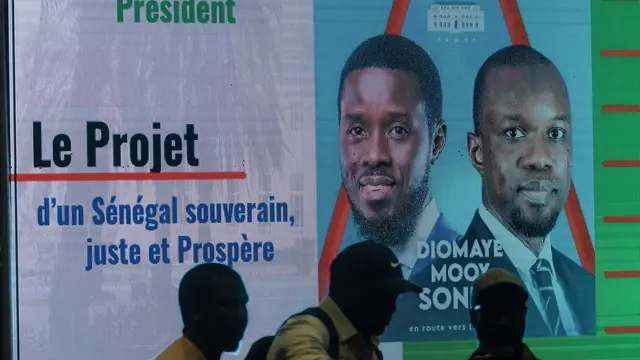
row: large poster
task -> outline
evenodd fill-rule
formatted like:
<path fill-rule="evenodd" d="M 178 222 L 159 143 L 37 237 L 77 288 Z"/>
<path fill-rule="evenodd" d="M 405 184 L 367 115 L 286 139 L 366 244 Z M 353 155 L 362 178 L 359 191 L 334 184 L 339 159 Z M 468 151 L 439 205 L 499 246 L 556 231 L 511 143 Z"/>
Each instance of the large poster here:
<path fill-rule="evenodd" d="M 32 360 L 151 359 L 182 333 L 176 291 L 180 278 L 193 264 L 214 261 L 230 265 L 242 275 L 249 292 L 250 325 L 243 341 L 249 344 L 259 337 L 273 332 L 290 312 L 315 302 L 317 290 L 316 259 L 317 230 L 316 226 L 313 25 L 311 0 L 197 1 L 111 1 L 23 0 L 13 2 L 14 64 L 12 124 L 12 174 L 15 210 L 14 241 L 18 358 Z"/>
<path fill-rule="evenodd" d="M 542 26 L 567 8 L 565 3 L 521 0 L 517 1 L 394 1 L 354 2 L 344 16 L 346 20 L 338 26 L 316 23 L 317 74 L 317 107 L 318 160 L 318 183 L 328 185 L 318 188 L 320 275 L 321 297 L 326 289 L 328 259 L 340 249 L 356 241 L 371 239 L 389 245 L 398 256 L 406 276 L 423 287 L 421 295 L 407 294 L 399 299 L 396 313 L 382 340 L 387 342 L 464 340 L 476 338 L 469 317 L 473 280 L 491 268 L 505 268 L 521 276 L 529 294 L 526 337 L 555 337 L 595 335 L 595 281 L 594 277 L 592 124 L 589 27 L 588 22 L 577 31 L 558 33 L 571 39 L 571 51 L 565 49 L 567 42 L 539 41 L 553 36 Z M 572 2 L 572 10 L 588 16 L 589 2 Z"/>
<path fill-rule="evenodd" d="M 386 359 L 401 359 L 402 343 L 474 339 L 469 314 L 472 281 L 491 267 L 504 267 L 521 276 L 529 293 L 527 337 L 546 338 L 595 335 L 593 128 L 589 2 L 544 0 L 411 1 L 405 0 L 275 0 L 168 1 L 22 0 L 12 2 L 11 143 L 15 328 L 18 358 L 32 360 L 151 359 L 181 333 L 176 289 L 182 275 L 195 264 L 205 262 L 228 263 L 244 277 L 249 293 L 249 324 L 244 344 L 274 332 L 285 318 L 326 296 L 329 263 L 340 248 L 369 238 L 387 244 L 397 253 L 406 276 L 423 287 L 422 294 L 403 296 L 382 340 Z"/>

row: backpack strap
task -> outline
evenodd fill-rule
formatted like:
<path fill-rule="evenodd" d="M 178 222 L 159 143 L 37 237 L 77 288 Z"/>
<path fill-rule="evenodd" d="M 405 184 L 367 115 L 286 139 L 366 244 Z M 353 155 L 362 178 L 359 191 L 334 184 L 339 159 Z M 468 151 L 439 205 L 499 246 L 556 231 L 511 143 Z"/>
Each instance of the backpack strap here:
<path fill-rule="evenodd" d="M 296 315 L 308 315 L 313 316 L 320 320 L 329 332 L 329 347 L 327 350 L 329 356 L 333 359 L 338 360 L 339 358 L 339 339 L 337 331 L 334 324 L 332 320 L 329 316 L 325 311 L 318 307 L 311 307 Z"/>
<path fill-rule="evenodd" d="M 383 360 L 383 355 L 379 348 L 378 347 L 374 347 L 374 351 L 376 355 L 378 360 Z"/>

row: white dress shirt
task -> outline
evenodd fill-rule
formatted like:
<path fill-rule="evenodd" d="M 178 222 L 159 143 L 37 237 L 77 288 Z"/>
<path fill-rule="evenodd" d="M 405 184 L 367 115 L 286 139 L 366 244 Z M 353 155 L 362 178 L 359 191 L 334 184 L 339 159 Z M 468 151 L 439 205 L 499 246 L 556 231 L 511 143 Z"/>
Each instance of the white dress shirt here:
<path fill-rule="evenodd" d="M 530 273 L 530 269 L 538 259 L 542 259 L 546 260 L 550 263 L 552 272 L 552 283 L 557 302 L 562 324 L 568 336 L 578 336 L 579 333 L 573 312 L 566 298 L 564 289 L 558 280 L 554 265 L 549 237 L 545 238 L 542 249 L 537 257 L 515 236 L 490 213 L 483 204 L 478 211 L 481 218 L 495 238 L 501 242 L 504 252 L 517 269 L 519 275 L 526 287 L 527 291 L 539 310 L 547 326 L 549 326 L 549 322 L 543 306 L 543 302 L 540 294 Z"/>
<path fill-rule="evenodd" d="M 440 213 L 436 204 L 435 200 L 431 200 L 427 206 L 423 210 L 419 216 L 413 235 L 408 240 L 404 247 L 394 251 L 401 264 L 404 277 L 408 279 L 412 272 L 418 258 L 418 242 L 426 240 L 431 233 L 440 215 Z"/>

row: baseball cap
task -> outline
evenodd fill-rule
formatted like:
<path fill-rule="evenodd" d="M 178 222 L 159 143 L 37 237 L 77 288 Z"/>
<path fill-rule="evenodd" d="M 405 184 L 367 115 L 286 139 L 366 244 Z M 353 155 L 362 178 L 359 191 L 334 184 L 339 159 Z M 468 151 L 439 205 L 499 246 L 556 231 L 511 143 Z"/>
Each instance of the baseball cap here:
<path fill-rule="evenodd" d="M 479 276 L 474 282 L 472 296 L 472 301 L 475 306 L 481 299 L 483 294 L 487 294 L 491 289 L 502 288 L 511 288 L 522 294 L 526 302 L 527 295 L 528 296 L 522 281 L 518 276 L 507 270 L 499 268 L 494 268 Z"/>
<path fill-rule="evenodd" d="M 349 246 L 337 255 L 330 267 L 332 284 L 347 288 L 365 285 L 365 286 L 378 287 L 393 292 L 401 293 L 410 292 L 418 293 L 422 292 L 422 288 L 404 278 L 399 260 L 395 255 L 387 246 L 371 241 L 363 241 Z"/>

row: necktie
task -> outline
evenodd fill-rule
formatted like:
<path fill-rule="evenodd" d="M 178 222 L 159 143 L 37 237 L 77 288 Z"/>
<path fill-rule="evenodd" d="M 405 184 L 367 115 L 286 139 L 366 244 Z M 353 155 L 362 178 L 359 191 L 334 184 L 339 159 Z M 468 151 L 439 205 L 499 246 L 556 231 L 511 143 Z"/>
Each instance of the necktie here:
<path fill-rule="evenodd" d="M 538 259 L 532 267 L 530 271 L 542 299 L 544 309 L 545 309 L 552 336 L 566 336 L 565 330 L 561 322 L 558 305 L 552 282 L 552 272 L 550 262 L 544 259 Z"/>

